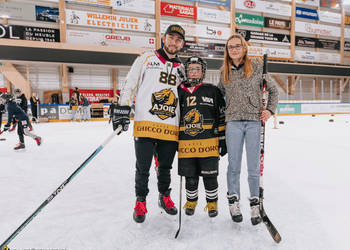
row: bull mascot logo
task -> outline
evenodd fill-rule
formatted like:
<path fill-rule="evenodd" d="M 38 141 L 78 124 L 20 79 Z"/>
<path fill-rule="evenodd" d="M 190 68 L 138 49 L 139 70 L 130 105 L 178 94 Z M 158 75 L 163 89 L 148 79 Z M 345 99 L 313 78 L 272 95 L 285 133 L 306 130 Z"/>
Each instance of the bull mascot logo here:
<path fill-rule="evenodd" d="M 164 120 L 170 117 L 172 118 L 176 116 L 176 112 L 175 112 L 177 105 L 178 100 L 175 95 L 173 91 L 169 88 L 170 89 L 164 89 L 159 91 L 152 94 L 152 107 L 149 111 L 151 114 L 156 115 L 161 119 Z"/>
<path fill-rule="evenodd" d="M 203 126 L 203 116 L 199 113 L 197 109 L 193 109 L 186 113 L 186 114 L 184 117 L 184 124 L 185 128 L 184 132 L 189 135 L 194 136 L 204 131 Z"/>

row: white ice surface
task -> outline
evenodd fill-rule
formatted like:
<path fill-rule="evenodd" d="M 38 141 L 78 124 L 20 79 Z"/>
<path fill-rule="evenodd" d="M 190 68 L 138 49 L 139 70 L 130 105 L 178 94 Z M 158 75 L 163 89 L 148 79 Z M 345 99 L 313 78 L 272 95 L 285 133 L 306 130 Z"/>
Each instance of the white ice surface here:
<path fill-rule="evenodd" d="M 38 215 L 8 246 L 12 249 L 61 249 L 78 250 L 101 249 L 105 250 L 128 249 L 192 249 L 246 249 L 253 250 L 276 249 L 290 249 L 341 250 L 350 249 L 349 237 L 350 233 L 350 203 L 349 198 L 350 184 L 350 115 L 337 115 L 333 117 L 325 115 L 316 117 L 306 116 L 278 117 L 286 123 L 280 124 L 278 129 L 272 129 L 272 120 L 267 124 L 264 180 L 265 196 L 264 206 L 268 215 L 282 236 L 281 244 L 274 243 L 263 224 L 253 227 L 250 223 L 246 163 L 243 157 L 241 181 L 243 223 L 236 224 L 230 219 L 226 197 L 226 180 L 227 156 L 220 160 L 219 191 L 219 216 L 211 221 L 203 210 L 205 206 L 205 197 L 202 180 L 200 184 L 199 203 L 194 217 L 189 217 L 182 213 L 182 228 L 178 239 L 173 239 L 178 225 L 178 216 L 168 216 L 161 214 L 157 204 L 156 176 L 152 166 L 149 186 L 150 192 L 147 198 L 148 215 L 144 224 L 138 227 L 131 217 L 135 201 L 134 188 L 135 159 L 133 146 L 132 129 L 113 139 Z M 7 138 L 0 142 L 0 244 L 104 141 L 112 132 L 111 126 L 104 122 L 88 122 L 86 123 L 46 123 L 35 125 L 35 132 L 43 137 L 43 145 L 38 147 L 31 138 L 26 137 L 26 151 L 16 153 L 13 148 L 17 142 L 16 132 L 2 134 L 0 138 Z M 172 174 L 172 197 L 176 205 L 179 205 L 179 178 L 177 174 L 177 160 L 175 159 Z M 329 119 L 335 120 L 332 124 Z"/>

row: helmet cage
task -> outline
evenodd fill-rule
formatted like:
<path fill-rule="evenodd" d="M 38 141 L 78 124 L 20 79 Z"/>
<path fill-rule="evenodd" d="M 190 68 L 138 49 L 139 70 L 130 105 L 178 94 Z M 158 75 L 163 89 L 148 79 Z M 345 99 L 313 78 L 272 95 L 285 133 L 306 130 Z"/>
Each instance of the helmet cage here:
<path fill-rule="evenodd" d="M 205 77 L 206 70 L 207 66 L 205 61 L 199 57 L 195 57 L 195 56 L 187 59 L 187 60 L 185 63 L 185 68 L 186 80 L 187 78 L 186 83 L 191 86 L 195 86 L 201 83 Z M 197 64 L 201 65 L 202 71 L 202 77 L 200 78 L 188 78 L 188 68 L 190 64 Z"/>

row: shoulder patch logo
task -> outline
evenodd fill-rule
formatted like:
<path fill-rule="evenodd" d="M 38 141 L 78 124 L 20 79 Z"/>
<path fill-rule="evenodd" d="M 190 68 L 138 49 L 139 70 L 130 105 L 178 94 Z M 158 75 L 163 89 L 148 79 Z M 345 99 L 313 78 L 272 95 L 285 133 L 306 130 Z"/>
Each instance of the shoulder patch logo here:
<path fill-rule="evenodd" d="M 156 92 L 152 94 L 152 108 L 148 111 L 153 115 L 157 115 L 160 119 L 164 120 L 170 117 L 172 118 L 176 116 L 176 112 L 175 112 L 177 105 L 178 99 L 175 95 L 173 91 L 169 88 L 170 89 L 164 89 L 160 91 Z"/>
<path fill-rule="evenodd" d="M 195 136 L 200 133 L 204 131 L 203 126 L 203 115 L 199 113 L 197 109 L 193 109 L 186 113 L 186 114 L 184 117 L 184 124 L 185 128 L 184 133 L 193 136 Z"/>

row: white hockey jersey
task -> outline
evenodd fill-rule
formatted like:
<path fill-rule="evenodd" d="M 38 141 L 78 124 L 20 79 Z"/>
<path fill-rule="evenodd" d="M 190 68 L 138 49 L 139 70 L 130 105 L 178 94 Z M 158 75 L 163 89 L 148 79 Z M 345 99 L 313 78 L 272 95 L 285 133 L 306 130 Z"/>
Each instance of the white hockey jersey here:
<path fill-rule="evenodd" d="M 134 96 L 135 98 L 135 105 L 134 128 L 133 135 L 136 137 L 146 137 L 164 140 L 177 141 L 179 132 L 179 108 L 177 87 L 183 79 L 183 67 L 178 58 L 168 59 L 164 51 L 160 48 L 159 50 L 146 52 L 140 55 L 134 62 L 127 76 L 125 84 L 121 90 L 119 104 L 132 106 Z"/>

